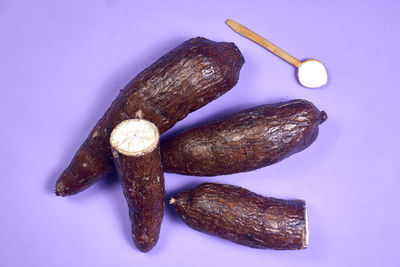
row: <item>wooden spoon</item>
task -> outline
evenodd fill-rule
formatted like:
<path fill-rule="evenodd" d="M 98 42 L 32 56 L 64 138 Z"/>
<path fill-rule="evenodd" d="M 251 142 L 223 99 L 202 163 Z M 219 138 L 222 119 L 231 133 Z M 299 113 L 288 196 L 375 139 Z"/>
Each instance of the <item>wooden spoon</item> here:
<path fill-rule="evenodd" d="M 309 59 L 302 62 L 297 59 L 262 37 L 247 28 L 235 21 L 229 19 L 225 22 L 229 26 L 236 32 L 260 45 L 279 57 L 283 59 L 297 68 L 298 68 L 298 79 L 300 83 L 305 87 L 311 88 L 315 88 L 320 87 L 326 84 L 328 80 L 327 72 L 323 64 L 319 60 L 315 59 Z"/>

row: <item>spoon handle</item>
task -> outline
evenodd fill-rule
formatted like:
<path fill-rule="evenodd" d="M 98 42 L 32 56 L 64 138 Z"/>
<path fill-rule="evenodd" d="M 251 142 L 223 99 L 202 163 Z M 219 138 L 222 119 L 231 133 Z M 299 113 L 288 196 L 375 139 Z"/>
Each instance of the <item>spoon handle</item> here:
<path fill-rule="evenodd" d="M 235 31 L 241 35 L 251 40 L 260 45 L 279 57 L 283 59 L 297 68 L 303 63 L 289 54 L 270 42 L 237 22 L 233 20 L 229 19 L 225 22 L 229 26 Z"/>

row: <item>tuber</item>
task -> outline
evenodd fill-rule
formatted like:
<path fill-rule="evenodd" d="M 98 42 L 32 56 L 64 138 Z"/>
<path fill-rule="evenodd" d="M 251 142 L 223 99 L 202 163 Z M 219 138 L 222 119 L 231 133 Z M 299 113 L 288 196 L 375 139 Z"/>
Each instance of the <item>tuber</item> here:
<path fill-rule="evenodd" d="M 117 125 L 110 135 L 110 142 L 115 165 L 118 173 L 128 205 L 132 231 L 132 236 L 137 248 L 142 252 L 146 252 L 152 249 L 157 243 L 164 211 L 164 198 L 165 194 L 163 170 L 161 164 L 159 145 L 159 133 L 157 127 L 152 123 L 146 120 L 140 119 L 126 120 Z"/>
<path fill-rule="evenodd" d="M 240 187 L 230 185 L 207 183 L 203 183 L 195 188 L 181 193 L 171 199 L 170 202 L 175 208 L 177 212 L 184 222 L 193 229 L 223 238 L 245 246 L 257 248 L 284 249 L 303 249 L 307 247 L 308 243 L 308 235 L 305 202 L 302 200 L 284 200 L 262 196 Z"/>
<path fill-rule="evenodd" d="M 249 171 L 273 164 L 285 158 L 310 146 L 318 136 L 318 126 L 327 119 L 327 115 L 324 111 L 320 112 L 313 104 L 305 100 L 292 100 L 292 101 L 260 106 L 244 110 L 229 117 L 215 121 L 206 125 L 190 129 L 168 139 L 161 143 L 161 154 L 164 171 L 188 175 L 205 176 L 212 176 Z"/>
<path fill-rule="evenodd" d="M 85 189 L 103 177 L 112 166 L 112 159 L 109 141 L 110 132 L 121 121 L 134 118 L 138 110 L 143 111 L 143 118 L 152 122 L 158 127 L 160 134 L 164 133 L 191 112 L 200 108 L 215 99 L 229 90 L 237 83 L 241 67 L 245 61 L 238 49 L 233 43 L 215 42 L 201 37 L 197 37 L 186 41 L 159 59 L 129 82 L 114 101 L 104 115 L 97 123 L 86 140 L 78 150 L 69 166 L 65 169 L 58 179 L 56 185 L 55 194 L 63 196 L 74 194 Z"/>

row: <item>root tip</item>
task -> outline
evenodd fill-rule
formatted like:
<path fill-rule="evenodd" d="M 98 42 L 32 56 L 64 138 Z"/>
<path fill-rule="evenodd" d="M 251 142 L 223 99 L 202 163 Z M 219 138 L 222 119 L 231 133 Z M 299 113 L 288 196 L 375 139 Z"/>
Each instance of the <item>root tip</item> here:
<path fill-rule="evenodd" d="M 56 189 L 52 192 L 54 192 L 56 196 L 60 196 L 64 197 L 65 195 L 61 193 L 61 192 Z"/>
<path fill-rule="evenodd" d="M 320 114 L 320 124 L 322 124 L 324 122 L 328 119 L 328 116 L 326 112 L 324 111 L 323 110 Z"/>

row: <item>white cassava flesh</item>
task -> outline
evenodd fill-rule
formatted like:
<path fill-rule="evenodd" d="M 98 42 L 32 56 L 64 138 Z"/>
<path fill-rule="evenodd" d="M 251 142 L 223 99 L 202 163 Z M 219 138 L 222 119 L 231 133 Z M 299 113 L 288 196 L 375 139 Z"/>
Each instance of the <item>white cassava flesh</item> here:
<path fill-rule="evenodd" d="M 308 221 L 308 218 L 307 211 L 305 208 L 305 236 L 303 246 L 303 248 L 307 248 L 308 247 L 309 239 Z"/>
<path fill-rule="evenodd" d="M 150 152 L 154 150 L 158 144 L 159 136 L 159 132 L 156 126 L 152 123 L 146 120 L 142 119 L 132 119 L 123 121 L 116 126 L 112 132 L 110 136 L 110 143 L 112 147 L 120 153 L 125 155 L 132 156 L 137 156 L 145 154 Z"/>

